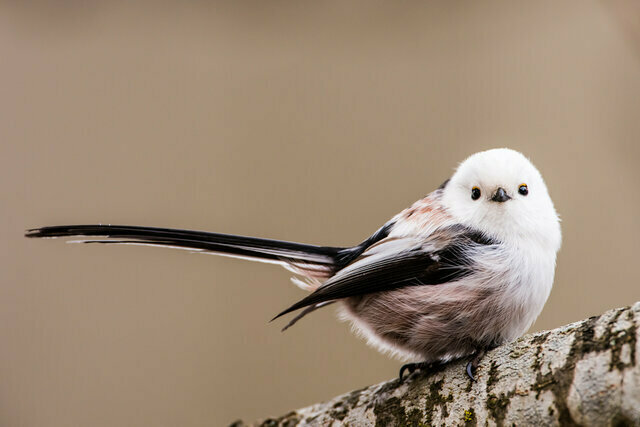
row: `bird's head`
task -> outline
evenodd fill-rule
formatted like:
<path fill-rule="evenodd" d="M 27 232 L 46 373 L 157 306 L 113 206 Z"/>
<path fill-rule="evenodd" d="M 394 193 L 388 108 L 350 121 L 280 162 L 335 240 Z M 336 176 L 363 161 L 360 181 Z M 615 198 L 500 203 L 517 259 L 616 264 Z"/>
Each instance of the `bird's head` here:
<path fill-rule="evenodd" d="M 485 151 L 474 154 L 461 163 L 443 191 L 443 203 L 456 220 L 485 234 L 505 242 L 520 244 L 530 241 L 537 241 L 547 249 L 559 250 L 561 240 L 559 219 L 541 174 L 525 156 L 514 150 L 504 148 Z"/>

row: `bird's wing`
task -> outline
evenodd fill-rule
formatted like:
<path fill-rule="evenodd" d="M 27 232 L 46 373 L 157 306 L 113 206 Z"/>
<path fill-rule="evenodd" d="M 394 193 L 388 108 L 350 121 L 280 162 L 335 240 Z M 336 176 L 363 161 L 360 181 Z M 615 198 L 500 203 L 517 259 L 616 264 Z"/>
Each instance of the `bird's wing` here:
<path fill-rule="evenodd" d="M 401 287 L 419 285 L 436 285 L 456 280 L 474 270 L 469 256 L 474 246 L 492 244 L 496 243 L 475 232 L 463 227 L 449 227 L 427 238 L 407 237 L 386 237 L 366 250 L 353 262 L 338 272 L 314 292 L 277 315 L 274 319 L 301 308 L 329 301 L 365 294 L 396 289 Z"/>

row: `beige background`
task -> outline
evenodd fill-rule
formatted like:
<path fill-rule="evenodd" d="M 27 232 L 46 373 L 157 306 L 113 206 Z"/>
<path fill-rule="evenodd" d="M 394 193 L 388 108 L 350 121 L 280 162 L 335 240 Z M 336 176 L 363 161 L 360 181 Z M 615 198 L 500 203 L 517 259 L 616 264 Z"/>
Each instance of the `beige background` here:
<path fill-rule="evenodd" d="M 64 223 L 106 222 L 202 229 L 343 246 L 361 241 L 392 215 L 439 185 L 465 156 L 489 147 L 508 146 L 525 152 L 543 172 L 563 221 L 564 244 L 560 254 L 554 291 L 533 330 L 551 328 L 640 300 L 637 272 L 640 235 L 640 26 L 638 2 L 555 2 L 260 2 L 216 4 L 182 2 L 132 6 L 116 3 L 88 6 L 81 2 L 0 2 L 0 241 L 0 425 L 7 426 L 205 426 L 274 415 L 395 376 L 400 365 L 369 348 L 336 319 L 332 308 L 309 317 L 285 334 L 279 332 L 283 322 L 267 323 L 270 317 L 303 295 L 288 281 L 289 273 L 271 266 L 155 248 L 78 246 L 22 238 L 24 228 Z"/>

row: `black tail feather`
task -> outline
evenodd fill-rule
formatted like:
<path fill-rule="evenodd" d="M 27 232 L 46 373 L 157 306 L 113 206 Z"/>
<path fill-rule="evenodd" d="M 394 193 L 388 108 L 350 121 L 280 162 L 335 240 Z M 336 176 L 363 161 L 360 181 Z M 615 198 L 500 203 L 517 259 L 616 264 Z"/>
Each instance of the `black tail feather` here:
<path fill-rule="evenodd" d="M 176 247 L 275 261 L 324 265 L 328 267 L 333 266 L 337 255 L 343 248 L 317 246 L 285 241 L 226 234 L 197 231 L 162 228 L 97 224 L 99 225 L 72 225 L 44 227 L 28 230 L 24 236 L 31 238 L 47 238 L 81 236 L 94 237 L 103 237 L 107 239 L 86 239 L 85 243 L 126 244 L 143 244 Z"/>
<path fill-rule="evenodd" d="M 285 241 L 226 234 L 187 230 L 149 227 L 95 224 L 97 225 L 68 225 L 43 227 L 27 230 L 25 237 L 32 238 L 87 237 L 79 242 L 86 243 L 111 244 L 132 244 L 174 247 L 278 263 L 290 266 L 294 272 L 318 280 L 327 279 L 357 256 L 371 243 L 370 239 L 355 247 L 325 247 Z M 321 302 L 303 311 L 282 329 L 285 330 L 309 313 L 332 302 Z M 292 307 L 279 314 L 276 318 L 309 304 L 300 305 L 300 301 Z"/>

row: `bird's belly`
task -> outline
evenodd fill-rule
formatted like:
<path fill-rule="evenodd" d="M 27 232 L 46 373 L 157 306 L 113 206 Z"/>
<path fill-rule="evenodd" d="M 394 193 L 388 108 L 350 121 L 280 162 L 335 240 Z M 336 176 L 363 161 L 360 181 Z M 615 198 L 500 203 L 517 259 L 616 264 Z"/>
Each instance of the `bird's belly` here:
<path fill-rule="evenodd" d="M 504 307 L 500 292 L 494 287 L 483 286 L 463 280 L 456 283 L 448 283 L 444 285 L 409 286 L 395 290 L 369 294 L 344 300 L 343 316 L 350 320 L 357 331 L 367 339 L 370 344 L 382 351 L 405 360 L 414 359 L 432 362 L 437 361 L 445 361 L 471 354 L 480 348 L 498 345 L 510 339 L 504 334 L 520 316 L 512 307 Z"/>

